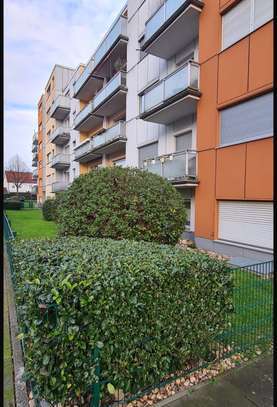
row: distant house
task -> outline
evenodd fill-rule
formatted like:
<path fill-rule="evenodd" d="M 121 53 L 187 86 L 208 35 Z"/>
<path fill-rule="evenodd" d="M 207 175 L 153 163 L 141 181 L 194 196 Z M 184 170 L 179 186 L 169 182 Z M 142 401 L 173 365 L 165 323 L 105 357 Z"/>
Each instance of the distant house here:
<path fill-rule="evenodd" d="M 33 176 L 32 172 L 26 172 L 16 173 L 13 171 L 5 171 L 4 180 L 4 190 L 6 187 L 6 189 L 8 193 L 17 192 L 16 186 L 17 180 L 20 180 L 21 184 L 19 187 L 18 192 L 21 193 L 32 192 L 37 184 L 36 180 L 33 177 Z"/>

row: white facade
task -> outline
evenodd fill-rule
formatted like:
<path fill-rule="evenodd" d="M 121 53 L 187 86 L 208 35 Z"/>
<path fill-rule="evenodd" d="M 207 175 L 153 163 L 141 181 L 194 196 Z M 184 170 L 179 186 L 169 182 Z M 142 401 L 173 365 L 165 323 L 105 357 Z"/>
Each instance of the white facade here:
<path fill-rule="evenodd" d="M 165 155 L 177 152 L 177 137 L 186 134 L 189 139 L 189 149 L 196 150 L 196 113 L 185 115 L 185 110 L 182 118 L 167 124 L 161 124 L 143 120 L 139 118 L 140 114 L 140 94 L 152 85 L 165 78 L 185 64 L 191 59 L 198 60 L 198 39 L 188 44 L 169 59 L 165 59 L 140 51 L 141 46 L 140 41 L 143 37 L 146 22 L 158 9 L 164 2 L 161 0 L 128 0 L 128 35 L 129 39 L 127 53 L 127 85 L 128 91 L 127 98 L 126 121 L 127 142 L 126 149 L 126 164 L 131 167 L 136 167 L 142 165 L 139 162 L 139 149 L 156 142 L 158 144 L 153 146 L 157 156 Z M 187 230 L 194 232 L 194 187 L 182 186 L 182 191 L 190 217 L 187 227 Z"/>
<path fill-rule="evenodd" d="M 18 192 L 21 193 L 28 193 L 28 192 L 32 193 L 33 191 L 33 189 L 36 184 L 37 183 L 23 183 L 19 188 Z M 7 192 L 10 193 L 15 193 L 17 192 L 15 184 L 11 182 L 8 182 L 6 176 L 4 178 L 4 188 L 6 188 Z"/>

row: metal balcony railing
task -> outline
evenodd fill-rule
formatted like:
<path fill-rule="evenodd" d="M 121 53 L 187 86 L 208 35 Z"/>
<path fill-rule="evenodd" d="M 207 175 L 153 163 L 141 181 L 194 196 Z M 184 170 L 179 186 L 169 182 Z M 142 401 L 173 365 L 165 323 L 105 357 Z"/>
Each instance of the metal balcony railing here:
<path fill-rule="evenodd" d="M 103 147 L 107 144 L 111 143 L 111 142 L 121 138 L 124 139 L 126 138 L 126 124 L 124 121 L 120 121 L 112 127 L 106 130 L 102 133 L 91 138 L 82 143 L 77 147 L 76 147 L 74 152 L 75 156 L 74 159 L 77 160 L 85 155 L 90 153 L 99 148 L 99 147 Z"/>
<path fill-rule="evenodd" d="M 62 165 L 70 165 L 70 155 L 68 154 L 58 153 L 60 154 L 55 155 L 52 160 L 51 166 L 53 167 L 53 166 L 61 164 Z"/>
<path fill-rule="evenodd" d="M 69 186 L 70 185 L 69 182 L 61 181 L 57 181 L 59 182 L 54 182 L 52 185 L 52 191 L 53 193 L 65 191 Z"/>
<path fill-rule="evenodd" d="M 171 181 L 185 179 L 196 179 L 197 176 L 196 171 L 196 166 L 197 152 L 193 150 L 187 150 L 185 151 L 164 155 L 146 160 L 143 163 L 143 169 L 144 169 L 161 176 Z"/>
<path fill-rule="evenodd" d="M 126 88 L 126 72 L 124 72 L 120 71 L 97 93 L 93 101 L 94 106 L 94 110 L 95 109 L 112 95 L 115 90 L 119 88 L 121 86 L 125 86 Z"/>
<path fill-rule="evenodd" d="M 154 86 L 145 92 L 141 97 L 140 102 L 140 112 L 143 113 L 150 111 L 154 108 L 160 105 L 162 106 L 167 100 L 188 88 L 193 88 L 197 90 L 199 89 L 199 64 L 190 60 L 187 64 L 168 76 L 164 79 L 160 81 Z"/>
<path fill-rule="evenodd" d="M 74 85 L 74 94 L 77 94 L 88 79 L 94 70 L 105 55 L 113 46 L 117 41 L 120 36 L 127 36 L 127 19 L 121 15 L 117 21 L 116 21 L 111 29 L 99 46 L 96 51 L 92 58 L 87 65 L 83 72 L 78 79 Z"/>

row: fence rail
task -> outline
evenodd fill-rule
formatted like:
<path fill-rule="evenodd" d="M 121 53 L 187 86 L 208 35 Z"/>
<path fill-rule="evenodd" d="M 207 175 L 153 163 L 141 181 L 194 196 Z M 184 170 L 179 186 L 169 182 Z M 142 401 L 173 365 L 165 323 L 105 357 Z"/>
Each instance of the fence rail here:
<path fill-rule="evenodd" d="M 273 325 L 272 321 L 273 305 L 272 285 L 273 279 L 273 262 L 270 261 L 231 269 L 232 277 L 234 286 L 233 297 L 234 312 L 232 315 L 229 328 L 216 338 L 210 348 L 206 358 L 200 362 L 193 363 L 179 370 L 172 368 L 166 377 L 155 377 L 147 388 L 141 388 L 133 376 L 132 393 L 125 393 L 118 398 L 112 397 L 106 391 L 107 383 L 111 383 L 117 389 L 119 388 L 115 378 L 105 376 L 101 369 L 101 354 L 102 350 L 97 347 L 91 350 L 91 359 L 96 368 L 96 373 L 99 379 L 96 383 L 92 383 L 90 390 L 90 407 L 108 406 L 118 404 L 128 403 L 139 398 L 157 388 L 161 388 L 181 377 L 187 376 L 197 370 L 205 368 L 213 362 L 219 362 L 235 354 L 261 352 L 271 347 L 273 336 Z M 12 277 L 13 287 L 16 292 L 16 277 L 13 265 L 11 243 L 15 236 L 8 218 L 4 213 L 4 233 Z M 29 383 L 36 398 L 36 405 L 40 406 L 39 396 L 36 392 L 35 383 Z M 138 344 L 138 348 L 134 350 L 140 352 L 144 347 L 146 342 L 151 342 L 151 338 L 146 338 L 145 343 Z M 55 317 L 58 322 L 58 306 L 55 306 Z M 24 355 L 24 344 L 22 340 L 22 347 Z M 16 314 L 20 317 L 19 309 Z M 174 366 L 174 360 L 171 365 Z"/>

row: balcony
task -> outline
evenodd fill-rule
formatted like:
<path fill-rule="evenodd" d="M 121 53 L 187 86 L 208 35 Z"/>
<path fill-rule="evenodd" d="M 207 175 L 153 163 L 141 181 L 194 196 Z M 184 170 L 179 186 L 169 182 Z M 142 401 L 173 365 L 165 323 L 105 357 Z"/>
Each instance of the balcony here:
<path fill-rule="evenodd" d="M 53 159 L 51 163 L 51 167 L 58 170 L 62 170 L 67 169 L 70 165 L 70 156 L 69 154 L 65 154 L 59 153 L 53 157 Z"/>
<path fill-rule="evenodd" d="M 196 162 L 197 156 L 196 151 L 189 150 L 161 156 L 144 161 L 143 165 L 143 169 L 151 172 L 161 176 L 167 179 L 177 186 L 184 183 L 187 185 L 193 185 L 197 184 Z"/>
<path fill-rule="evenodd" d="M 120 16 L 99 46 L 87 66 L 74 85 L 74 97 L 84 101 L 89 101 L 102 86 L 103 81 L 103 77 L 107 76 L 109 67 L 114 65 L 114 64 L 119 58 L 125 60 L 127 56 L 127 18 Z M 109 62 L 106 67 L 102 63 L 108 56 Z"/>
<path fill-rule="evenodd" d="M 70 139 L 70 129 L 66 127 L 59 127 L 54 130 L 50 137 L 50 142 L 57 145 L 64 145 L 68 143 Z"/>
<path fill-rule="evenodd" d="M 119 112 L 126 109 L 126 96 L 127 92 L 126 81 L 126 72 L 122 72 L 120 71 L 105 85 L 95 97 L 93 101 L 94 106 L 94 110 L 97 115 L 110 116 Z"/>
<path fill-rule="evenodd" d="M 70 98 L 62 95 L 58 95 L 55 99 L 50 109 L 50 117 L 54 118 L 57 120 L 62 121 L 67 117 L 70 112 Z"/>
<path fill-rule="evenodd" d="M 91 102 L 81 110 L 75 118 L 74 123 L 74 129 L 83 132 L 87 132 L 98 126 L 100 126 L 103 122 L 103 117 L 93 114 L 94 110 L 94 104 L 95 103 Z"/>
<path fill-rule="evenodd" d="M 32 163 L 32 167 L 37 167 L 38 165 L 38 161 L 37 160 L 33 158 Z"/>
<path fill-rule="evenodd" d="M 52 185 L 52 193 L 62 192 L 66 190 L 69 186 L 70 185 L 69 182 L 61 181 L 57 181 L 59 182 L 54 182 Z"/>
<path fill-rule="evenodd" d="M 95 65 L 93 60 L 91 60 L 75 83 L 74 86 L 74 98 L 84 101 L 89 101 L 93 96 L 103 85 L 103 78 L 92 74 L 94 69 Z"/>
<path fill-rule="evenodd" d="M 38 169 L 37 168 L 33 170 L 33 177 L 35 180 L 38 176 Z"/>
<path fill-rule="evenodd" d="M 116 125 L 93 137 L 80 144 L 75 150 L 75 155 L 74 160 L 81 163 L 85 163 L 102 156 L 103 153 L 109 154 L 114 153 L 121 150 L 125 146 L 126 140 L 126 129 L 125 122 L 119 121 Z"/>
<path fill-rule="evenodd" d="M 199 65 L 196 63 L 191 61 L 176 71 L 147 90 L 144 93 L 140 98 L 140 118 L 147 121 L 163 124 L 168 124 L 177 120 L 196 111 L 197 103 L 201 94 L 199 90 Z"/>
<path fill-rule="evenodd" d="M 34 153 L 38 152 L 38 147 L 37 143 L 34 144 L 33 142 L 32 149 L 32 153 Z"/>
<path fill-rule="evenodd" d="M 161 58 L 168 59 L 179 52 L 198 37 L 199 27 L 199 15 L 204 5 L 203 1 L 199 0 L 166 0 L 164 3 L 146 23 L 144 41 L 140 48 L 144 51 Z"/>

